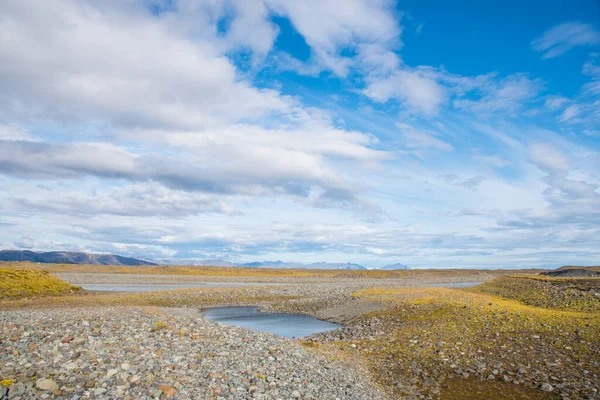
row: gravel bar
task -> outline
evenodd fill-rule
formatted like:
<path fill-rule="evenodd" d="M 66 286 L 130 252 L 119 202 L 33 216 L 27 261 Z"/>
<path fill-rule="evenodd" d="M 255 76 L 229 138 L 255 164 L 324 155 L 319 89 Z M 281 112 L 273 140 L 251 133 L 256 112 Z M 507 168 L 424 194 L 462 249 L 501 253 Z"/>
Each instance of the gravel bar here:
<path fill-rule="evenodd" d="M 126 307 L 33 311 L 0 311 L 0 377 L 8 387 L 0 386 L 0 398 L 15 399 L 251 399 L 385 399 L 379 389 L 348 366 L 307 351 L 296 342 L 273 335 L 207 321 L 191 310 Z"/>

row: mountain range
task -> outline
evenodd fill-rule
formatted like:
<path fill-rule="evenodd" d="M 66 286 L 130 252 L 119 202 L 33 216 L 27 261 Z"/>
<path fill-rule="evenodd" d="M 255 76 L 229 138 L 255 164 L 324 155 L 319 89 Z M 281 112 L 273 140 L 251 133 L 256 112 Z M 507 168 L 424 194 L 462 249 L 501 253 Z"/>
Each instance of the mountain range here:
<path fill-rule="evenodd" d="M 325 269 L 348 270 L 367 270 L 367 268 L 361 265 L 352 263 L 337 263 L 319 262 L 307 264 L 294 262 L 272 261 L 263 261 L 259 262 L 254 262 L 239 264 L 240 267 L 253 268 L 274 268 L 297 269 Z"/>
<path fill-rule="evenodd" d="M 217 259 L 195 260 L 161 260 L 153 262 L 139 259 L 110 254 L 92 254 L 81 252 L 54 251 L 50 252 L 37 252 L 26 250 L 1 250 L 0 255 L 0 261 L 24 261 L 44 263 L 86 264 L 136 266 L 141 265 L 180 265 L 203 266 L 241 267 L 250 268 L 271 268 L 294 269 L 317 269 L 340 270 L 368 270 L 364 266 L 354 263 L 339 263 L 323 262 L 307 263 L 276 261 L 259 261 L 244 263 L 235 263 L 225 260 Z M 403 264 L 397 263 L 378 268 L 382 270 L 405 270 L 410 268 Z"/>
<path fill-rule="evenodd" d="M 26 250 L 2 250 L 0 253 L 0 261 L 25 261 L 41 263 L 87 264 L 137 266 L 140 265 L 158 265 L 155 263 L 138 259 L 109 254 L 91 254 L 80 252 L 65 252 L 61 251 L 45 252 L 37 252 Z"/>

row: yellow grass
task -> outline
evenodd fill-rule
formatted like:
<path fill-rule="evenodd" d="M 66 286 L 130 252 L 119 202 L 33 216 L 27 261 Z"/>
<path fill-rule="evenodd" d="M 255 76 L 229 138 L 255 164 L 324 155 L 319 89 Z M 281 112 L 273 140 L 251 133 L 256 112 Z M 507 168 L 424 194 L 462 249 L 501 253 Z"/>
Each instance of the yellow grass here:
<path fill-rule="evenodd" d="M 429 269 L 386 271 L 376 270 L 341 270 L 295 269 L 255 268 L 221 267 L 209 266 L 116 266 L 72 264 L 48 264 L 24 262 L 0 262 L 0 267 L 15 268 L 15 267 L 32 270 L 44 270 L 50 272 L 72 272 L 130 274 L 210 276 L 272 277 L 319 277 L 342 278 L 374 278 L 379 279 L 394 278 L 398 279 L 423 278 L 442 278 L 467 277 L 477 280 L 478 275 L 483 279 L 499 276 L 521 274 L 538 273 L 542 270 L 480 270 L 458 269 Z"/>
<path fill-rule="evenodd" d="M 76 292 L 81 289 L 51 275 L 47 272 L 12 268 L 0 268 L 0 299 L 28 297 L 33 296 L 57 295 Z"/>
<path fill-rule="evenodd" d="M 8 299 L 0 300 L 0 310 L 27 308 L 73 307 L 77 306 L 86 307 L 127 306 L 176 307 L 205 307 L 219 305 L 240 304 L 255 305 L 253 304 L 273 303 L 297 299 L 292 296 L 282 296 L 271 292 L 267 286 L 258 288 L 238 288 L 234 289 L 224 288 L 202 289 L 183 289 L 163 291 L 134 293 L 120 292 L 92 293 L 83 293 L 64 296 L 49 296 L 41 298 Z"/>
<path fill-rule="evenodd" d="M 593 373 L 600 374 L 596 361 L 600 345 L 600 312 L 581 312 L 577 306 L 575 310 L 560 310 L 531 306 L 517 300 L 472 290 L 440 288 L 403 289 L 399 288 L 374 288 L 360 291 L 354 294 L 359 300 L 384 302 L 388 304 L 385 310 L 372 313 L 368 316 L 380 321 L 384 335 L 368 340 L 354 341 L 357 351 L 344 341 L 335 344 L 355 357 L 360 352 L 381 384 L 394 390 L 397 395 L 406 395 L 405 389 L 397 383 L 414 378 L 414 369 L 418 368 L 427 372 L 432 376 L 439 375 L 453 376 L 462 381 L 453 371 L 458 367 L 475 369 L 476 361 L 484 359 L 489 372 L 497 364 L 515 371 L 518 365 L 530 365 L 532 369 L 546 369 L 546 360 L 560 360 L 562 370 L 551 372 L 568 381 L 580 380 L 577 370 L 587 369 Z M 441 399 L 471 398 L 476 399 L 488 397 L 475 396 L 471 391 L 502 390 L 506 387 L 507 398 L 522 399 L 537 398 L 534 392 L 520 397 L 513 393 L 513 385 L 499 382 L 495 380 L 469 389 L 467 382 L 454 384 L 449 380 L 441 394 Z M 418 377 L 417 386 L 423 381 Z"/>

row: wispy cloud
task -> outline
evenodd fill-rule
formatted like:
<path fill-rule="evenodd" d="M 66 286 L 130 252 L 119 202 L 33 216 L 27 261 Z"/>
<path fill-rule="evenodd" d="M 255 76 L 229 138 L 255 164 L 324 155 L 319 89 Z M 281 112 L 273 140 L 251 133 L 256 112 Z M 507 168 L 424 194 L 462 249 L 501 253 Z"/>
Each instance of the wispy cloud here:
<path fill-rule="evenodd" d="M 531 46 L 535 51 L 542 52 L 542 58 L 545 59 L 555 58 L 578 46 L 588 46 L 600 44 L 600 31 L 590 24 L 575 21 L 560 24 L 546 31 L 539 37 L 535 39 L 531 42 Z"/>

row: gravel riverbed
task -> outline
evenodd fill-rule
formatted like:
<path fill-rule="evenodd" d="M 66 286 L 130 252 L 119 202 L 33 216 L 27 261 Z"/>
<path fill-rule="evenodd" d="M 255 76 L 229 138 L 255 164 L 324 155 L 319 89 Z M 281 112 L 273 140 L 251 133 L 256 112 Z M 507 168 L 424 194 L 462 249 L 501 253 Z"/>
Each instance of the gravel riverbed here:
<path fill-rule="evenodd" d="M 296 342 L 272 335 L 206 321 L 192 310 L 125 307 L 32 311 L 0 311 L 0 377 L 10 386 L 0 386 L 0 398 L 17 399 L 238 399 L 384 399 L 376 387 L 348 366 L 308 352 Z"/>

